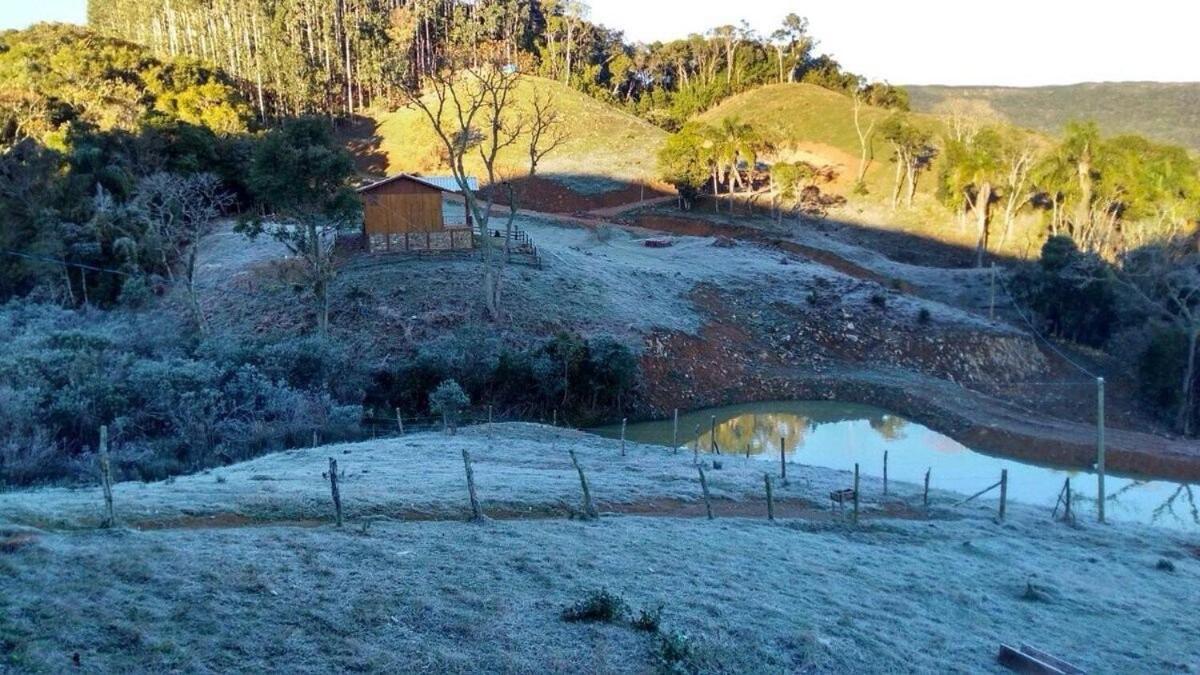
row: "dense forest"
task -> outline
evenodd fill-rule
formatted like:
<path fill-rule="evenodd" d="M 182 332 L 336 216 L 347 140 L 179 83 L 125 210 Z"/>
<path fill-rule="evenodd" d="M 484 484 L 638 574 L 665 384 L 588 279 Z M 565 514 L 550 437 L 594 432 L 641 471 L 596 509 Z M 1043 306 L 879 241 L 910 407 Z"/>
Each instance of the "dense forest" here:
<path fill-rule="evenodd" d="M 490 42 L 502 49 L 509 61 L 530 72 L 563 82 L 605 101 L 619 105 L 661 126 L 676 130 L 690 117 L 736 92 L 769 82 L 805 81 L 845 92 L 860 86 L 860 78 L 844 70 L 834 59 L 817 53 L 805 19 L 790 14 L 770 36 L 760 35 L 744 24 L 719 26 L 703 35 L 652 45 L 627 43 L 621 33 L 587 21 L 587 5 L 575 0 L 341 0 L 330 4 L 309 0 L 91 0 L 88 23 L 97 30 L 145 45 L 162 57 L 188 56 L 214 63 L 234 77 L 261 120 L 303 113 L 353 114 L 367 106 L 396 104 L 403 84 L 426 76 L 447 49 L 472 50 Z M 882 83 L 869 89 L 873 104 L 906 108 L 905 92 Z"/>

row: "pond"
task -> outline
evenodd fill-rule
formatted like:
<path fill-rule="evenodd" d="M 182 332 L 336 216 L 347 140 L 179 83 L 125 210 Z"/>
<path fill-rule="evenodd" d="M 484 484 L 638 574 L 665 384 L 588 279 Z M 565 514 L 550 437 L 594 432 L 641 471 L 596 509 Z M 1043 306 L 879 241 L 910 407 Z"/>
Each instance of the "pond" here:
<path fill-rule="evenodd" d="M 826 401 L 808 402 L 793 401 L 745 404 L 680 413 L 678 445 L 710 453 L 712 417 L 716 418 L 715 437 L 717 447 L 722 453 L 777 463 L 781 437 L 788 462 L 851 471 L 857 462 L 863 476 L 881 477 L 884 451 L 888 452 L 888 479 L 920 484 L 927 470 L 931 470 L 931 487 L 970 495 L 998 481 L 1002 469 L 1008 469 L 1008 495 L 1013 500 L 1046 508 L 1049 517 L 1066 480 L 1070 475 L 1076 513 L 1081 518 L 1095 518 L 1096 477 L 1092 471 L 1032 464 L 978 452 L 921 425 L 870 406 Z M 1112 521 L 1133 521 L 1200 533 L 1200 513 L 1197 509 L 1200 487 L 1163 480 L 1138 479 L 1106 474 L 1106 517 Z M 670 446 L 672 442 L 672 419 L 629 424 L 626 437 L 633 441 Z M 613 425 L 594 430 L 604 436 L 619 437 L 620 425 Z M 995 490 L 980 499 L 996 500 Z"/>

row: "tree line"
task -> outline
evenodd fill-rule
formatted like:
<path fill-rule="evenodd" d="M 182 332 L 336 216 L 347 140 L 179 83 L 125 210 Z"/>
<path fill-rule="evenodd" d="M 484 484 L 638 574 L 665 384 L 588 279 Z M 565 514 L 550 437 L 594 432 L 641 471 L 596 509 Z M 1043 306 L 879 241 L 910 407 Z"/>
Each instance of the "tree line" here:
<path fill-rule="evenodd" d="M 557 80 L 675 131 L 690 117 L 734 93 L 767 83 L 805 81 L 845 92 L 857 87 L 861 80 L 828 56 L 818 53 L 806 19 L 792 13 L 769 35 L 759 34 L 746 24 L 718 26 L 702 34 L 667 42 L 631 45 L 620 32 L 588 21 L 588 6 L 579 0 L 341 0 L 329 3 L 310 0 L 95 0 L 89 3 L 89 23 L 94 29 L 148 46 L 154 54 L 169 58 L 185 56 L 213 63 L 232 76 L 262 121 L 307 113 L 351 115 L 375 104 L 387 106 L 402 102 L 404 86 L 428 78 L 448 52 L 501 52 L 508 64 L 520 64 L 523 71 Z M 907 109 L 907 94 L 881 82 L 870 89 L 873 104 Z"/>

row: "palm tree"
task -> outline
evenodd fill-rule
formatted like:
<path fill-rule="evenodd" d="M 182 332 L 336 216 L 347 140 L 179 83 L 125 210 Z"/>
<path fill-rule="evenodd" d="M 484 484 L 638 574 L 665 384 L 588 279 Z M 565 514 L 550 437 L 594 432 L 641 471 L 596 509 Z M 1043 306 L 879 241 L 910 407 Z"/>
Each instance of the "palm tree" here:
<path fill-rule="evenodd" d="M 770 146 L 751 124 L 743 123 L 736 117 L 723 119 L 718 127 L 711 131 L 714 144 L 714 152 L 717 164 L 725 175 L 729 197 L 729 212 L 733 213 L 733 197 L 736 186 L 746 187 L 740 176 L 739 167 L 740 163 L 746 161 L 752 172 L 760 154 Z"/>

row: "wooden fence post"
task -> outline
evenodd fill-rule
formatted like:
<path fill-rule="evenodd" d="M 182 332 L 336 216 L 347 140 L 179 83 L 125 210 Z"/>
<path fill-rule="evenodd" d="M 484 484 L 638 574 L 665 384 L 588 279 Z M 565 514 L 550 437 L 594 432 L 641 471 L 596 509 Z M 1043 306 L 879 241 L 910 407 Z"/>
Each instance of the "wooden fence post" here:
<path fill-rule="evenodd" d="M 924 478 L 923 505 L 927 507 L 929 502 L 929 489 L 930 481 L 931 467 L 927 469 Z"/>
<path fill-rule="evenodd" d="M 673 417 L 673 438 L 672 443 L 673 453 L 677 453 L 678 449 L 678 436 L 679 414 L 679 409 L 675 407 Z"/>
<path fill-rule="evenodd" d="M 99 458 L 103 493 L 105 504 L 105 516 L 102 527 L 109 528 L 116 525 L 112 489 L 112 474 L 108 448 L 108 427 L 104 424 L 100 427 L 99 446 Z"/>
<path fill-rule="evenodd" d="M 622 457 L 626 456 L 626 434 L 627 418 L 623 418 L 621 424 L 620 444 L 621 454 Z"/>
<path fill-rule="evenodd" d="M 312 447 L 315 448 L 319 446 L 318 439 L 318 432 L 314 429 L 312 433 Z"/>
<path fill-rule="evenodd" d="M 711 500 L 705 474 L 702 465 L 697 464 L 707 516 L 708 520 L 713 520 L 714 517 L 711 505 Z"/>
<path fill-rule="evenodd" d="M 465 468 L 471 512 L 471 522 L 478 522 L 484 520 L 483 513 L 477 496 L 473 473 L 471 457 L 467 450 L 463 449 L 462 454 Z"/>
<path fill-rule="evenodd" d="M 785 439 L 781 435 L 780 439 L 779 450 L 780 459 L 781 479 L 786 486 L 787 481 L 785 451 Z"/>
<path fill-rule="evenodd" d="M 774 521 L 774 509 L 772 485 L 771 478 L 769 474 L 764 473 L 764 478 L 766 494 L 768 518 L 769 521 Z"/>
<path fill-rule="evenodd" d="M 885 450 L 883 457 L 883 494 L 886 496 L 888 493 L 888 451 Z"/>
<path fill-rule="evenodd" d="M 855 462 L 854 469 L 853 504 L 853 519 L 856 524 L 859 519 L 860 496 L 859 495 L 860 480 L 859 473 L 859 464 Z"/>
<path fill-rule="evenodd" d="M 1006 513 L 1007 485 L 1007 469 L 1002 469 L 1000 484 L 999 520 L 1003 521 L 1005 517 Z"/>
<path fill-rule="evenodd" d="M 569 456 L 578 474 L 581 485 L 583 500 L 583 511 L 585 519 L 594 519 L 598 517 L 598 512 L 592 500 L 588 484 L 583 470 L 573 450 L 569 450 Z"/>
<path fill-rule="evenodd" d="M 488 413 L 487 432 L 488 438 L 492 438 L 493 426 L 493 406 L 489 404 L 488 409 Z"/>
<path fill-rule="evenodd" d="M 552 412 L 552 426 L 557 427 L 557 408 L 555 408 Z"/>
<path fill-rule="evenodd" d="M 1100 523 L 1105 523 L 1105 502 L 1106 498 L 1105 485 L 1106 459 L 1105 432 L 1105 379 L 1099 376 L 1096 380 L 1097 388 L 1097 459 L 1096 463 L 1097 481 L 1097 495 L 1098 519 Z"/>
<path fill-rule="evenodd" d="M 343 523 L 343 516 L 342 505 L 338 483 L 338 468 L 336 459 L 329 457 L 329 475 L 331 490 L 331 494 L 335 509 L 336 527 L 342 527 Z"/>
<path fill-rule="evenodd" d="M 401 411 L 399 407 L 395 409 L 399 432 L 402 437 L 404 434 L 404 426 Z"/>
<path fill-rule="evenodd" d="M 1072 493 L 1070 485 L 1070 479 L 1069 475 L 1066 479 L 1065 491 L 1066 489 L 1065 498 L 1065 517 L 1068 523 L 1073 522 L 1072 503 Z"/>

